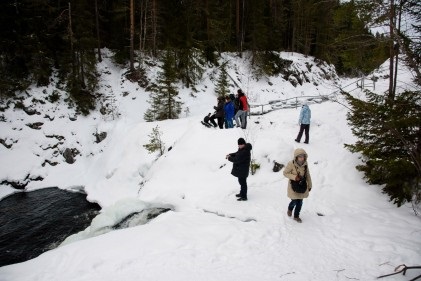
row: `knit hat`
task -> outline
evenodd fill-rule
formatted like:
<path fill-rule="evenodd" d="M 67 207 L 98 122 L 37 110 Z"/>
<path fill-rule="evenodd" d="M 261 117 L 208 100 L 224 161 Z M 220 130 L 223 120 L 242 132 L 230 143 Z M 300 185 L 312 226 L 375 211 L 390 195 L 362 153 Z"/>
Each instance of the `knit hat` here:
<path fill-rule="evenodd" d="M 239 138 L 238 141 L 238 145 L 242 145 L 246 144 L 246 142 L 243 138 Z"/>

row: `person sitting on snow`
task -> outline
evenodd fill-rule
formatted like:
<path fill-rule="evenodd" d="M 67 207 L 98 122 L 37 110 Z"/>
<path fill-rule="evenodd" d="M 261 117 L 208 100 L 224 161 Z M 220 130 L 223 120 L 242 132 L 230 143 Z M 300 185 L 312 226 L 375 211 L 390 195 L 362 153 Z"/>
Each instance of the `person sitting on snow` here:
<path fill-rule="evenodd" d="M 211 115 L 211 113 L 207 113 L 209 114 L 205 116 L 203 122 L 208 125 L 211 126 L 211 124 L 209 122 Z"/>

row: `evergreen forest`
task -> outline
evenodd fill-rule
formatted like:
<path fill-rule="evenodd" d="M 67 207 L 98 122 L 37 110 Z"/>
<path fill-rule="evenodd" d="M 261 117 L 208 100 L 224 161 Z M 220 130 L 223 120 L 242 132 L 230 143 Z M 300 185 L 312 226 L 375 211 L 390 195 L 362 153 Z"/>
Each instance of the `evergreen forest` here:
<path fill-rule="evenodd" d="M 360 6 L 353 1 L 342 3 L 336 0 L 276 0 L 256 1 L 234 0 L 95 0 L 88 1 L 80 0 L 63 1 L 57 0 L 5 0 L 0 2 L 1 23 L 0 36 L 0 95 L 10 95 L 34 82 L 39 86 L 49 85 L 52 72 L 59 73 L 60 85 L 77 99 L 85 98 L 95 90 L 97 75 L 95 71 L 95 63 L 101 60 L 101 49 L 106 48 L 113 50 L 115 62 L 130 65 L 130 78 L 140 81 L 142 76 L 141 67 L 134 68 L 135 64 L 141 66 L 145 56 L 159 57 L 162 51 L 170 50 L 175 54 L 179 79 L 188 87 L 194 85 L 196 73 L 191 63 L 199 58 L 203 62 L 216 63 L 218 54 L 222 52 L 237 52 L 240 57 L 245 51 L 252 52 L 254 64 L 270 75 L 277 74 L 269 66 L 273 59 L 272 52 L 287 51 L 302 53 L 334 64 L 339 74 L 356 76 L 369 72 L 386 60 L 389 53 L 387 36 L 371 33 L 359 12 Z"/>

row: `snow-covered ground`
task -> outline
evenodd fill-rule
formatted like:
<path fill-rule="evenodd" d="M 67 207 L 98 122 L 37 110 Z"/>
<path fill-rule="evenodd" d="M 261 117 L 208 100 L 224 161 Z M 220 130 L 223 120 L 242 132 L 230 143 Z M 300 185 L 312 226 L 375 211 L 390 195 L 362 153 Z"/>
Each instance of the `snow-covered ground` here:
<path fill-rule="evenodd" d="M 25 280 L 233 280 L 374 280 L 377 276 L 390 273 L 400 264 L 421 265 L 421 220 L 415 217 L 410 206 L 397 207 L 389 202 L 379 186 L 368 186 L 354 167 L 360 163 L 359 155 L 352 154 L 344 148 L 344 144 L 356 141 L 346 121 L 347 108 L 335 102 L 311 103 L 312 117 L 309 145 L 293 142 L 299 129 L 298 122 L 299 109 L 281 109 L 262 115 L 251 115 L 246 131 L 238 128 L 228 130 L 210 129 L 199 124 L 205 114 L 211 111 L 215 102 L 214 85 L 219 71 L 208 69 L 197 93 L 181 88 L 180 94 L 189 113 L 184 112 L 181 119 L 149 123 L 143 122 L 143 114 L 149 105 L 146 101 L 149 95 L 139 87 L 121 78 L 123 71 L 105 60 L 98 68 L 103 71 L 102 92 L 113 97 L 121 117 L 113 119 L 96 113 L 72 121 L 67 117 L 75 115 L 63 102 L 36 106 L 42 114 L 29 116 L 22 111 L 9 109 L 4 112 L 5 122 L 0 122 L 0 138 L 13 145 L 9 150 L 0 144 L 0 180 L 24 180 L 27 175 L 44 177 L 44 181 L 30 181 L 26 188 L 30 190 L 50 186 L 71 189 L 84 189 L 88 194 L 88 199 L 99 203 L 104 208 L 88 229 L 70 237 L 59 247 L 29 261 L 0 268 L 0 281 Z M 318 73 L 325 73 L 314 66 L 307 74 L 312 82 L 295 87 L 280 77 L 254 80 L 248 65 L 242 60 L 226 54 L 225 59 L 230 61 L 229 73 L 240 83 L 253 104 L 265 104 L 272 100 L 334 93 L 339 85 L 355 85 L 352 81 L 339 79 L 323 80 Z M 294 148 L 303 147 L 307 152 L 313 187 L 309 198 L 305 199 L 301 215 L 304 222 L 300 225 L 285 215 L 289 201 L 286 195 L 287 179 L 272 171 L 273 161 L 285 164 L 292 159 Z M 257 173 L 248 178 L 248 202 L 237 202 L 235 195 L 239 190 L 239 183 L 230 173 L 232 164 L 225 159 L 225 154 L 236 151 L 238 137 L 243 137 L 253 145 L 252 158 L 261 165 Z M 126 215 L 152 206 L 172 209 L 146 224 L 104 233 L 104 226 L 113 225 Z M 158 125 L 167 148 L 165 155 L 148 154 L 143 145 L 149 142 L 148 134 Z M 313 61 L 298 54 L 283 53 L 284 57 L 293 60 L 296 68 L 305 71 Z M 60 153 L 66 147 L 79 149 L 75 164 L 65 164 Z M 406 276 L 396 275 L 383 280 L 408 280 L 421 272 L 408 272 Z M 94 132 L 107 132 L 107 139 L 95 144 Z M 24 124 L 43 121 L 42 130 L 32 130 Z M 6 185 L 0 185 L 1 197 L 16 191 Z M 382 90 L 388 82 L 379 75 L 375 90 Z M 411 75 L 403 74 L 400 78 L 403 87 L 409 83 Z M 46 160 L 61 162 L 57 166 L 40 165 Z M 60 142 L 45 135 L 65 136 Z M 55 117 L 53 121 L 46 121 L 45 114 Z M 42 89 L 32 89 L 43 96 Z M 23 101 L 28 106 L 32 98 Z"/>

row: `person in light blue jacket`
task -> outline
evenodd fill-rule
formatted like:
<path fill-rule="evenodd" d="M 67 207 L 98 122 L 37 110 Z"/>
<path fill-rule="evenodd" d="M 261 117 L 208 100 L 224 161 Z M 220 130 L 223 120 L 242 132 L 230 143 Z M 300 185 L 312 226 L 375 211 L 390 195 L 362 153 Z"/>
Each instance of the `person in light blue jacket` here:
<path fill-rule="evenodd" d="M 311 111 L 308 105 L 307 104 L 303 104 L 303 105 L 300 112 L 299 120 L 298 122 L 300 126 L 300 130 L 296 139 L 294 140 L 299 143 L 301 139 L 303 132 L 305 132 L 305 139 L 304 143 L 308 144 L 309 142 L 310 118 L 311 120 Z"/>

